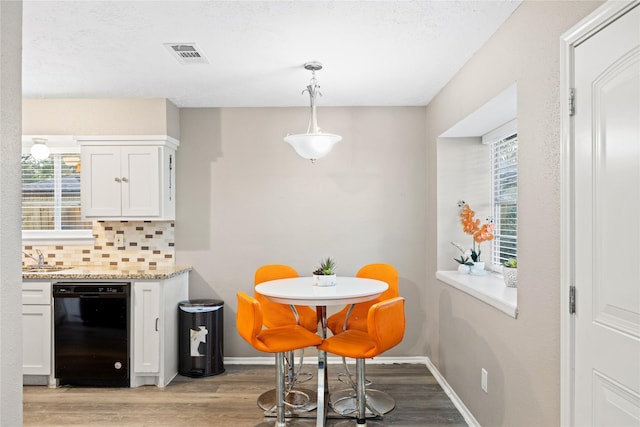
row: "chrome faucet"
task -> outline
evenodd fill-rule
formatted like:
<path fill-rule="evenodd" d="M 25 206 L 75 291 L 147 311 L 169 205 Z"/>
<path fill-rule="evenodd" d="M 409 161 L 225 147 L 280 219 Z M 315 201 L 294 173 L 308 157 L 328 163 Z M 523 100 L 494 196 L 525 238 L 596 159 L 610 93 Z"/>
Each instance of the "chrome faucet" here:
<path fill-rule="evenodd" d="M 40 267 L 44 266 L 44 257 L 42 253 L 39 249 L 36 249 L 37 257 L 37 258 L 32 255 L 27 253 L 28 252 L 23 251 L 23 254 L 27 257 L 32 259 L 37 262 L 37 266 Z"/>

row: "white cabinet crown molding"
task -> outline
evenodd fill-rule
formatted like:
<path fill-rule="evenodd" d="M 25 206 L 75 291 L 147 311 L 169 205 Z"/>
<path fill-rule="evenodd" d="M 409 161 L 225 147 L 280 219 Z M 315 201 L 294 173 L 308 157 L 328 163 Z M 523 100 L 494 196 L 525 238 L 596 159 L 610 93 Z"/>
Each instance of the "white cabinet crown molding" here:
<path fill-rule="evenodd" d="M 175 150 L 179 147 L 180 143 L 178 139 L 172 137 L 167 135 L 91 135 L 85 136 L 74 136 L 75 140 L 81 145 L 105 145 L 106 142 L 109 145 L 162 145 L 169 147 Z"/>

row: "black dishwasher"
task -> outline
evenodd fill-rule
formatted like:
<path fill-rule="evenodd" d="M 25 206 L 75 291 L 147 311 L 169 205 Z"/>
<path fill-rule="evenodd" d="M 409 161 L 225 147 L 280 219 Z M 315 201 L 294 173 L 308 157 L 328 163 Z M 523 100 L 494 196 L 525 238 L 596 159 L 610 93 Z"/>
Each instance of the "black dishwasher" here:
<path fill-rule="evenodd" d="M 130 383 L 129 378 L 129 329 L 130 283 L 55 283 L 53 287 L 54 309 L 54 344 L 55 376 L 61 385 L 65 384 L 91 386 L 128 387 Z"/>

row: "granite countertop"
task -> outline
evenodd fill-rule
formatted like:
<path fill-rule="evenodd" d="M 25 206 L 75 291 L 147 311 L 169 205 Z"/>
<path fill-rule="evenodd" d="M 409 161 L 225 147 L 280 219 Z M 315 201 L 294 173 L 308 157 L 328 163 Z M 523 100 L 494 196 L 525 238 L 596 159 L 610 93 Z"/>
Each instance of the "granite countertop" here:
<path fill-rule="evenodd" d="M 57 268 L 51 271 L 35 271 L 23 270 L 22 279 L 126 279 L 161 280 L 170 278 L 193 270 L 191 266 L 159 267 L 148 267 L 144 269 L 125 269 L 102 267 L 80 266 L 81 267 Z"/>

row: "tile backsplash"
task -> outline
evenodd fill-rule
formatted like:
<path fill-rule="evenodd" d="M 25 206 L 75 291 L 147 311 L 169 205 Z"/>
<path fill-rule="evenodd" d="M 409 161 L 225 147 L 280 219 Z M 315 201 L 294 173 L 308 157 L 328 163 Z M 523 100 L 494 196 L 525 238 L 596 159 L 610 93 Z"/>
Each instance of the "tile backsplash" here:
<path fill-rule="evenodd" d="M 25 245 L 22 250 L 35 254 L 37 248 L 42 251 L 46 264 L 69 266 L 85 266 L 124 269 L 158 268 L 175 266 L 175 223 L 171 221 L 94 221 L 93 226 L 93 233 L 95 240 L 94 245 Z M 22 254 L 23 265 L 29 265 L 35 262 Z"/>

